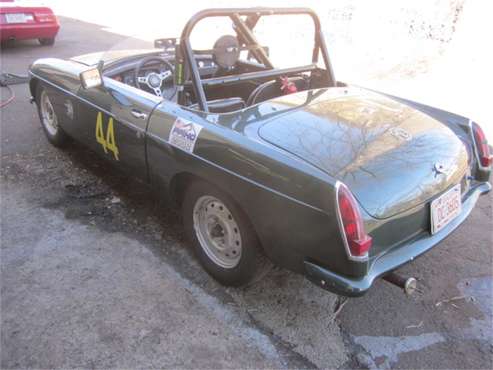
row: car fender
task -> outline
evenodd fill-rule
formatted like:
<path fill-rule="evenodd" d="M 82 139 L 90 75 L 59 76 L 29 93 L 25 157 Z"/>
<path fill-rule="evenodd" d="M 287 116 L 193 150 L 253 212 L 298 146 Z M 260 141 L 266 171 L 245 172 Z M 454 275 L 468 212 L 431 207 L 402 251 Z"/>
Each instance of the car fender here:
<path fill-rule="evenodd" d="M 342 273 L 360 275 L 366 268 L 365 263 L 354 263 L 347 259 L 335 213 L 335 180 L 321 171 L 303 162 L 283 154 L 268 146 L 251 140 L 238 133 L 214 123 L 195 113 L 185 110 L 170 102 L 163 102 L 150 116 L 146 147 L 151 184 L 158 190 L 172 188 L 172 181 L 178 176 L 202 179 L 214 185 L 232 197 L 247 215 L 255 230 L 267 255 L 277 264 L 292 270 L 302 272 L 304 260 L 311 260 Z M 192 152 L 171 144 L 170 134 L 177 120 L 192 122 L 200 126 L 200 132 Z"/>
<path fill-rule="evenodd" d="M 87 68 L 87 67 L 74 62 L 51 58 L 38 60 L 31 65 L 29 71 L 30 80 L 29 85 L 30 92 L 33 100 L 36 100 L 37 87 L 41 83 L 47 90 L 49 96 L 59 120 L 59 124 L 67 134 L 73 136 L 75 126 L 78 120 L 77 111 L 77 107 L 80 101 L 78 94 L 81 87 L 79 74 Z"/>

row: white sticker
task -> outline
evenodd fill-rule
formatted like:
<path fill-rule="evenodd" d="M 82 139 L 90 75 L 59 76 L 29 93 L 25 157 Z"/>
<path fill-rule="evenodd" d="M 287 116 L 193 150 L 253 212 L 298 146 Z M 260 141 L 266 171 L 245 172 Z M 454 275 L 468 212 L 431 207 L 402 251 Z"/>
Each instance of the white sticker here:
<path fill-rule="evenodd" d="M 185 151 L 192 153 L 193 151 L 200 132 L 202 128 L 200 125 L 187 120 L 181 118 L 177 118 L 174 123 L 169 136 L 169 143 Z"/>

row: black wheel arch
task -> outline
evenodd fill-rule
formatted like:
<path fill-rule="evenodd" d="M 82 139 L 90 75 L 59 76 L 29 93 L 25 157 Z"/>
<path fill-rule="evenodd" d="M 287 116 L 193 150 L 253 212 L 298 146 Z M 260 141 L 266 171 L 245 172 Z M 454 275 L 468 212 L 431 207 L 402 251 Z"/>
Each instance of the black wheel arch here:
<path fill-rule="evenodd" d="M 179 172 L 174 175 L 171 179 L 169 183 L 168 189 L 168 193 L 169 199 L 171 199 L 177 207 L 181 207 L 187 187 L 194 181 L 206 181 L 206 180 L 196 175 L 189 172 Z"/>
<path fill-rule="evenodd" d="M 177 172 L 179 173 L 174 174 L 169 183 L 168 188 L 168 193 L 169 197 L 177 206 L 181 206 L 187 189 L 192 182 L 199 181 L 205 182 L 215 187 L 222 192 L 228 195 L 236 204 L 247 217 L 250 218 L 239 200 L 233 193 L 229 191 L 219 184 L 211 181 L 199 175 L 187 171 Z"/>

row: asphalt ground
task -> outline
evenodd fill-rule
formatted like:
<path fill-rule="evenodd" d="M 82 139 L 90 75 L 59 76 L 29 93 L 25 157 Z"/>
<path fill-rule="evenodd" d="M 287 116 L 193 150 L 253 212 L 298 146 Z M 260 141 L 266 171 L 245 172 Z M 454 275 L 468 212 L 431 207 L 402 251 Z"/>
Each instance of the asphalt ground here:
<path fill-rule="evenodd" d="M 473 213 L 455 233 L 429 253 L 401 269 L 402 274 L 417 277 L 420 291 L 411 297 L 386 282 L 378 281 L 366 296 L 345 301 L 314 286 L 301 276 L 274 267 L 260 282 L 241 289 L 227 289 L 214 282 L 198 265 L 185 241 L 179 213 L 168 204 L 156 200 L 145 186 L 114 170 L 92 153 L 77 144 L 63 151 L 50 146 L 44 137 L 26 85 L 14 85 L 16 99 L 1 111 L 1 291 L 1 368 L 150 367 L 205 368 L 493 368 L 492 257 L 492 195 L 482 197 Z M 30 63 L 40 57 L 68 57 L 85 53 L 110 49 L 117 45 L 147 47 L 148 43 L 107 32 L 101 26 L 61 17 L 62 29 L 54 47 L 41 47 L 34 41 L 19 42 L 1 49 L 1 72 L 25 74 Z M 2 101 L 8 93 L 2 88 Z"/>

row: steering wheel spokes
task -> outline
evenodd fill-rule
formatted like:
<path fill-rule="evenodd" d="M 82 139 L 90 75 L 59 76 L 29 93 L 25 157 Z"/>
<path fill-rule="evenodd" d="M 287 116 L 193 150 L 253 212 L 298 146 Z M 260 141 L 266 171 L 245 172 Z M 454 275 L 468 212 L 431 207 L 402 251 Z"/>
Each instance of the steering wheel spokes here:
<path fill-rule="evenodd" d="M 153 90 L 156 96 L 161 97 L 162 97 L 162 91 L 160 87 L 155 87 L 157 88 L 153 88 Z"/>
<path fill-rule="evenodd" d="M 135 69 L 135 79 L 137 87 L 151 91 L 158 97 L 162 97 L 164 96 L 170 99 L 175 95 L 177 88 L 173 85 L 172 94 L 163 94 L 163 85 L 173 77 L 173 68 L 172 64 L 162 57 L 155 56 L 151 56 L 141 60 Z M 157 62 L 158 66 L 153 70 L 158 70 L 161 72 L 150 71 L 145 76 L 141 76 L 141 69 L 152 62 Z M 163 64 L 166 70 L 162 70 Z"/>
<path fill-rule="evenodd" d="M 147 84 L 147 76 L 141 76 L 137 77 L 137 79 L 138 83 L 143 84 Z"/>
<path fill-rule="evenodd" d="M 161 79 L 163 82 L 167 80 L 171 77 L 173 76 L 173 72 L 170 70 L 165 70 L 167 71 L 162 71 L 159 75 Z"/>
<path fill-rule="evenodd" d="M 152 91 L 154 92 L 154 94 L 160 97 L 162 96 L 162 92 L 161 88 L 165 79 L 165 78 L 162 77 L 163 73 L 150 72 L 144 76 L 139 76 L 137 77 L 137 81 L 139 85 L 139 88 L 141 84 L 144 85 Z M 166 75 L 168 76 L 172 74 L 170 71 L 165 71 L 170 73 Z"/>

